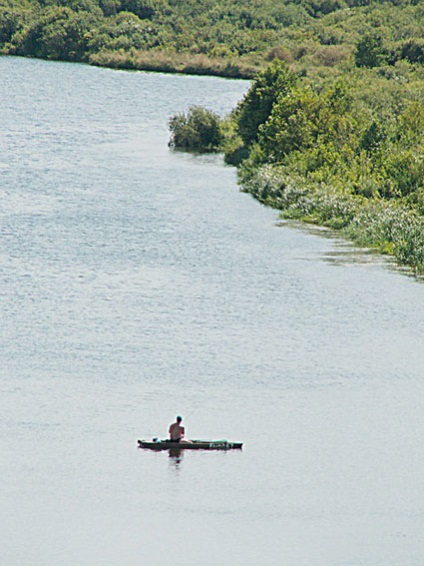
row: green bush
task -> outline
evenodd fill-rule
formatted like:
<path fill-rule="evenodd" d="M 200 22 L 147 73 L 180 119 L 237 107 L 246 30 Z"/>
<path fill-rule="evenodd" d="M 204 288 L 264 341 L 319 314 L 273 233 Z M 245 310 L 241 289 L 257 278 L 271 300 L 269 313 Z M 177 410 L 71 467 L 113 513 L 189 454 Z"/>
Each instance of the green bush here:
<path fill-rule="evenodd" d="M 129 52 L 133 49 L 141 50 L 153 47 L 158 44 L 158 29 L 148 20 L 141 20 L 138 16 L 131 12 L 121 12 L 116 15 L 108 18 L 90 34 L 90 38 L 88 44 L 90 53 L 96 53 L 109 50 L 118 52 L 122 50 Z"/>
<path fill-rule="evenodd" d="M 182 113 L 176 115 L 171 118 L 169 122 L 169 126 L 171 134 L 170 146 L 177 148 L 185 149 L 203 152 L 212 152 L 220 150 L 223 140 L 223 136 L 221 126 L 221 118 L 216 114 L 210 111 L 200 107 L 191 107 L 186 114 Z"/>
<path fill-rule="evenodd" d="M 385 60 L 385 51 L 383 47 L 383 40 L 380 34 L 374 32 L 372 33 L 368 33 L 358 40 L 354 54 L 355 62 L 358 67 L 370 67 L 370 68 L 379 66 L 383 64 Z"/>
<path fill-rule="evenodd" d="M 420 39 L 411 39 L 403 44 L 401 50 L 400 58 L 406 59 L 412 63 L 417 63 L 424 64 L 424 40 Z"/>

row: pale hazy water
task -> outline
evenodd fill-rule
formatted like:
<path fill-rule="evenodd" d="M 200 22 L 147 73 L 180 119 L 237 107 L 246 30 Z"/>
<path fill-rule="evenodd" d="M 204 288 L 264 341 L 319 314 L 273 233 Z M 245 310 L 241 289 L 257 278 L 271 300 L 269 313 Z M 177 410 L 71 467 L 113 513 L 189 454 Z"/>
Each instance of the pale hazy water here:
<path fill-rule="evenodd" d="M 210 78 L 120 72 L 74 65 L 0 57 L 0 299 L 1 319 L 0 476 L 1 564 L 8 566 L 174 565 L 179 566 L 422 565 L 424 553 L 424 286 L 378 259 L 362 255 L 349 246 L 296 225 L 277 226 L 277 215 L 238 191 L 235 172 L 216 157 L 198 157 L 168 150 L 168 117 L 198 103 L 225 114 L 247 89 L 249 83 Z M 245 441 L 244 451 L 235 453 L 186 453 L 181 461 L 136 449 L 137 437 L 163 436 L 177 412 L 184 415 L 189 436 Z"/>

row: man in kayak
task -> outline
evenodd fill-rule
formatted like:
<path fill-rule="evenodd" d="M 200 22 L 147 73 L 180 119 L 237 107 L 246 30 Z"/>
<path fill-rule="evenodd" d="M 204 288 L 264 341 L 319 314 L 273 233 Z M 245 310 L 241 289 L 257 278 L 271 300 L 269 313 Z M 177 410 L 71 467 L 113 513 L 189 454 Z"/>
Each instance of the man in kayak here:
<path fill-rule="evenodd" d="M 173 442 L 179 442 L 183 440 L 184 440 L 184 438 L 185 430 L 183 426 L 181 426 L 182 419 L 181 415 L 176 417 L 176 422 L 171 424 L 169 428 L 170 441 Z"/>

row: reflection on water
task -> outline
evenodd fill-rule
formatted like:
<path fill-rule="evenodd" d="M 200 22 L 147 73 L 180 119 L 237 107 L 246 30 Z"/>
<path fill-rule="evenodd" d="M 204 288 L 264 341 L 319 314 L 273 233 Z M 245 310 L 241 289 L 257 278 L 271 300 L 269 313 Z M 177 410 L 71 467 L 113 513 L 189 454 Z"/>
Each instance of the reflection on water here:
<path fill-rule="evenodd" d="M 399 265 L 394 257 L 382 254 L 376 250 L 371 248 L 361 247 L 342 237 L 339 231 L 330 228 L 304 222 L 293 220 L 279 220 L 275 226 L 298 230 L 316 237 L 324 238 L 333 241 L 333 248 L 320 253 L 319 256 L 324 262 L 337 266 L 361 265 L 380 266 L 407 276 L 412 277 L 418 281 L 424 281 L 423 276 L 418 276 L 413 273 L 411 269 L 406 266 Z M 312 257 L 310 261 L 315 261 L 317 257 Z"/>
<path fill-rule="evenodd" d="M 172 468 L 176 470 L 179 470 L 184 456 L 184 450 L 182 450 L 178 448 L 171 448 L 168 452 L 169 461 Z"/>

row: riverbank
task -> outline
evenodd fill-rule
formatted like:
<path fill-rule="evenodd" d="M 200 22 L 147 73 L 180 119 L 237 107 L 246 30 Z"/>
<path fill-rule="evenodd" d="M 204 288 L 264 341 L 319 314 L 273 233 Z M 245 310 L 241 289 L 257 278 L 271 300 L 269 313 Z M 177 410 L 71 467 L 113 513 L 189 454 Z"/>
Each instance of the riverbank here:
<path fill-rule="evenodd" d="M 302 80 L 283 65 L 275 63 L 256 78 L 244 100 L 239 105 L 234 116 L 239 138 L 248 155 L 239 164 L 239 175 L 242 189 L 267 204 L 281 210 L 283 216 L 332 227 L 357 243 L 394 256 L 398 262 L 411 268 L 416 275 L 424 273 L 424 140 L 422 134 L 424 127 L 424 80 L 422 68 L 402 64 L 397 66 L 397 75 L 381 73 L 380 69 L 360 69 L 333 80 L 315 81 Z"/>
<path fill-rule="evenodd" d="M 245 79 L 252 79 L 259 70 L 261 66 L 245 63 L 241 60 L 216 57 L 213 58 L 203 54 L 171 53 L 164 51 L 141 51 L 135 50 L 125 51 L 110 51 L 104 50 L 99 53 L 90 55 L 88 63 L 95 66 L 117 69 L 127 70 L 150 71 L 194 75 L 216 76 L 224 78 Z"/>
<path fill-rule="evenodd" d="M 221 121 L 221 142 L 215 134 L 220 117 L 192 111 L 170 122 L 171 140 L 176 146 L 193 150 L 223 150 L 227 163 L 238 166 L 241 189 L 250 193 L 261 202 L 279 209 L 285 217 L 312 222 L 337 229 L 357 243 L 394 256 L 398 262 L 408 266 L 417 274 L 424 273 L 424 120 L 424 81 L 423 70 L 410 65 L 397 65 L 396 75 L 383 73 L 378 69 L 358 69 L 339 77 L 304 77 L 294 73 L 287 65 L 276 60 L 256 76 L 247 94 L 227 119 Z"/>
<path fill-rule="evenodd" d="M 281 218 L 292 219 L 323 226 L 336 230 L 344 237 L 361 246 L 373 249 L 377 253 L 388 254 L 394 257 L 399 264 L 409 267 L 417 277 L 424 274 L 424 217 L 413 208 L 392 201 L 388 202 L 377 198 L 370 199 L 360 196 L 341 194 L 330 187 L 323 185 L 308 186 L 305 180 L 288 178 L 283 171 L 271 166 L 264 166 L 257 170 L 249 179 L 242 183 L 242 191 L 249 193 L 261 203 L 281 211 Z"/>

